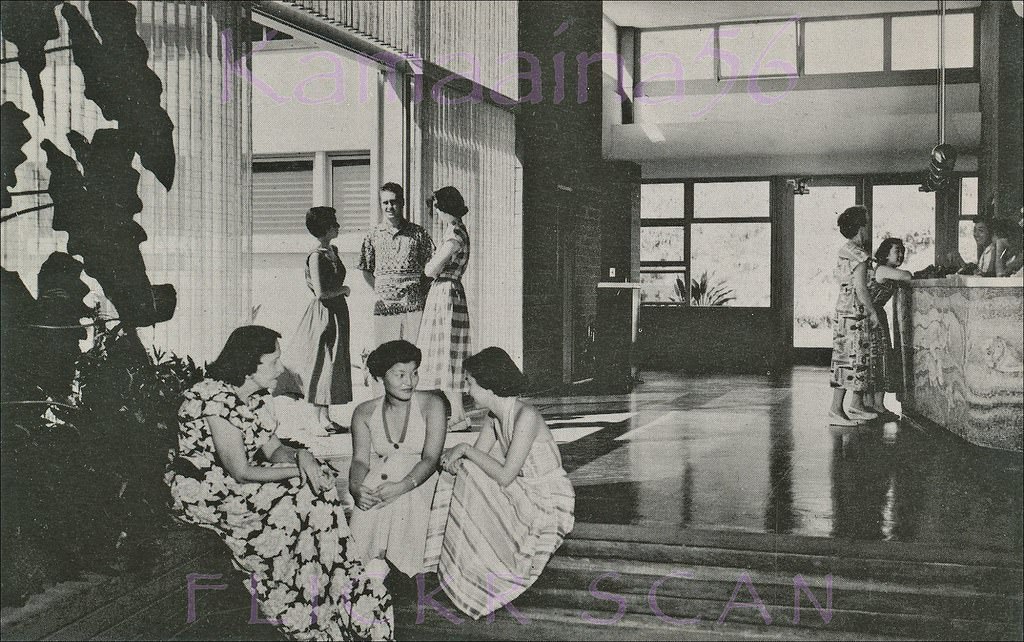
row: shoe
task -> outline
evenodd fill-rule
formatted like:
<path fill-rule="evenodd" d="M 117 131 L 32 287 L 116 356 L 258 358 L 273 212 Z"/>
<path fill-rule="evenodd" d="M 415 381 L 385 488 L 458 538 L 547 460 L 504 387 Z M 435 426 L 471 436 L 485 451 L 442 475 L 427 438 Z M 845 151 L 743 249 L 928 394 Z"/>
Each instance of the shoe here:
<path fill-rule="evenodd" d="M 860 425 L 862 422 L 849 418 L 844 417 L 833 412 L 829 412 L 830 426 L 840 426 L 847 427 Z"/>
<path fill-rule="evenodd" d="M 846 410 L 846 415 L 852 419 L 867 421 L 872 421 L 878 418 L 880 416 L 873 412 L 868 412 L 860 411 L 850 408 Z"/>
<path fill-rule="evenodd" d="M 342 434 L 350 432 L 350 428 L 342 425 L 335 422 L 331 422 L 328 426 L 324 427 L 329 434 Z"/>
<path fill-rule="evenodd" d="M 468 416 L 464 416 L 460 419 L 452 418 L 449 419 L 447 427 L 448 432 L 463 432 L 471 430 L 472 425 Z"/>

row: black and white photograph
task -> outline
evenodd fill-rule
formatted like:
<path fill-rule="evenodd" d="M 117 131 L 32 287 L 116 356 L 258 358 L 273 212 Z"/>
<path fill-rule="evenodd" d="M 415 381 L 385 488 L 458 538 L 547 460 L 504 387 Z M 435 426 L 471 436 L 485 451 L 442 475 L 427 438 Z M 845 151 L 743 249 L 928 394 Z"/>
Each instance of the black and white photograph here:
<path fill-rule="evenodd" d="M 0 595 L 0 638 L 13 640 L 1024 640 L 1024 1 L 1009 0 L 0 0 Z"/>

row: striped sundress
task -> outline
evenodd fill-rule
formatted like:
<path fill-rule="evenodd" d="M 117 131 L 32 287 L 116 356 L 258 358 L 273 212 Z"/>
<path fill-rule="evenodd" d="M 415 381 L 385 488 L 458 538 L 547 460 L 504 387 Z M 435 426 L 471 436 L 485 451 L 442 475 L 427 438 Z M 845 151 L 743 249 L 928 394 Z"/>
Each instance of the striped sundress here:
<path fill-rule="evenodd" d="M 563 466 L 557 445 L 553 440 L 538 438 L 532 445 L 519 476 L 504 489 L 477 465 L 465 459 L 455 481 L 441 548 L 438 574 L 445 592 L 460 610 L 474 618 L 489 614 L 516 598 L 535 582 L 553 554 L 574 526 L 575 493 Z M 497 439 L 491 455 L 502 461 L 512 441 L 517 399 L 509 397 L 507 409 L 494 427 Z"/>
<path fill-rule="evenodd" d="M 432 283 L 425 305 L 418 337 L 423 356 L 419 369 L 419 389 L 427 390 L 465 391 L 462 363 L 470 353 L 470 324 L 467 300 L 461 279 L 466 270 L 470 256 L 470 242 L 467 230 L 461 221 L 456 221 L 446 232 L 438 247 L 449 241 L 457 242 L 458 248 Z"/>

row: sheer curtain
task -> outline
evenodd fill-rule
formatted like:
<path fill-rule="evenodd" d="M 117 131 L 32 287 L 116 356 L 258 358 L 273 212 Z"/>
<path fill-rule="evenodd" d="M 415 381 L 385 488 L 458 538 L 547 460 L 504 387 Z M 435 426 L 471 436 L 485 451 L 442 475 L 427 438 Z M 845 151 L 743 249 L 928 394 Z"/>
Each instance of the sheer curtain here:
<path fill-rule="evenodd" d="M 521 177 L 515 152 L 515 120 L 511 113 L 487 103 L 444 104 L 454 96 L 446 94 L 438 102 L 428 98 L 418 105 L 416 120 L 420 131 L 422 148 L 420 173 L 423 196 L 443 186 L 453 185 L 464 195 L 469 211 L 465 219 L 471 242 L 471 258 L 464 280 L 470 312 L 472 348 L 474 352 L 491 345 L 503 347 L 521 367 L 522 363 L 522 246 Z M 441 222 L 424 221 L 434 238 L 441 238 Z"/>

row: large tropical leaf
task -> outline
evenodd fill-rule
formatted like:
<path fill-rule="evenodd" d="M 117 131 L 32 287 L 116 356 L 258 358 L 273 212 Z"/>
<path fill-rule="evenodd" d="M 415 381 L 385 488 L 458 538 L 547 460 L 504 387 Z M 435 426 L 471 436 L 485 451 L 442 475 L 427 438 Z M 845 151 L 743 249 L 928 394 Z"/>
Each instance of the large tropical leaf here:
<path fill-rule="evenodd" d="M 68 232 L 67 252 L 83 256 L 86 272 L 98 281 L 126 325 L 145 326 L 168 319 L 173 313 L 175 297 L 172 286 L 151 286 L 139 245 L 147 238 L 144 230 L 133 218 L 143 208 L 137 193 L 139 174 L 132 166 L 134 154 L 127 135 L 118 129 L 99 129 L 90 141 L 76 131 L 69 132 L 68 138 L 84 171 L 80 173 L 75 162 L 47 139 L 42 146 L 47 153 L 51 176 L 48 190 L 54 203 L 54 228 Z"/>
<path fill-rule="evenodd" d="M 16 45 L 18 50 L 18 63 L 28 76 L 32 94 L 39 116 L 43 117 L 43 96 L 40 75 L 46 64 L 45 44 L 60 37 L 60 31 L 55 12 L 55 7 L 62 3 L 58 0 L 3 0 L 0 4 L 0 13 L 2 17 L 0 28 L 4 39 Z"/>
<path fill-rule="evenodd" d="M 21 150 L 22 146 L 31 139 L 31 135 L 24 125 L 24 121 L 28 118 L 28 114 L 17 107 L 13 102 L 8 101 L 0 105 L 0 177 L 2 185 L 2 195 L 0 195 L 0 207 L 7 208 L 13 204 L 10 188 L 17 185 L 16 169 L 28 158 Z"/>
<path fill-rule="evenodd" d="M 151 171 L 168 190 L 173 185 L 176 161 L 172 135 L 174 125 L 160 103 L 163 83 L 147 65 L 148 50 L 136 31 L 136 10 L 134 6 L 121 0 L 88 3 L 95 31 L 76 7 L 67 3 L 61 11 L 68 24 L 73 58 L 83 75 L 86 97 L 96 103 L 107 120 L 117 121 L 120 129 L 126 133 L 134 151 L 139 154 L 142 165 Z"/>

